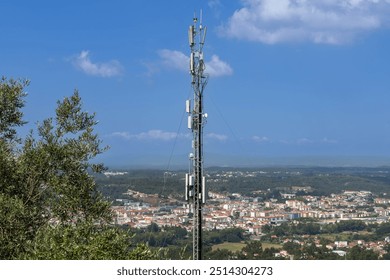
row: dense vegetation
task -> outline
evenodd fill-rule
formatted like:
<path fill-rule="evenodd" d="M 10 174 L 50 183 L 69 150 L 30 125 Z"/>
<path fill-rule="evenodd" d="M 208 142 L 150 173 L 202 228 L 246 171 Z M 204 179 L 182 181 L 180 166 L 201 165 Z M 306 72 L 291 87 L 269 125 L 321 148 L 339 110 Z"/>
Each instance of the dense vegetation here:
<path fill-rule="evenodd" d="M 364 248 L 358 245 L 346 250 L 346 256 L 341 256 L 334 252 L 334 248 L 327 248 L 326 245 L 334 243 L 339 237 L 343 238 L 347 236 L 346 241 L 363 240 L 367 242 L 381 240 L 390 235 L 390 222 L 379 225 L 369 226 L 359 221 L 343 221 L 338 224 L 328 225 L 321 227 L 309 220 L 300 220 L 298 225 L 286 224 L 265 228 L 267 233 L 258 241 L 251 241 L 243 230 L 235 228 L 209 231 L 204 232 L 203 250 L 205 259 L 214 259 L 218 260 L 229 259 L 241 259 L 245 260 L 262 259 L 272 260 L 277 259 L 331 259 L 335 260 L 342 259 L 380 259 L 378 253 Z M 170 259 L 191 259 L 192 235 L 179 227 L 160 227 L 155 223 L 144 229 L 130 229 L 134 235 L 133 240 L 137 242 L 146 243 L 153 249 L 159 250 L 164 257 Z M 232 249 L 234 244 L 241 244 L 237 250 L 214 248 L 214 245 L 223 244 L 232 244 Z M 286 251 L 288 256 L 279 255 L 280 250 Z M 390 259 L 390 253 L 383 255 L 382 259 Z M 384 249 L 390 252 L 390 248 L 388 244 Z"/>
<path fill-rule="evenodd" d="M 92 173 L 104 171 L 103 164 L 92 164 L 90 161 L 105 150 L 93 128 L 96 124 L 95 115 L 83 111 L 80 97 L 77 91 L 71 96 L 58 101 L 55 116 L 45 119 L 38 125 L 37 132 L 32 132 L 23 139 L 18 136 L 17 129 L 27 123 L 23 119 L 24 98 L 27 96 L 24 90 L 29 81 L 6 80 L 3 76 L 0 80 L 0 259 L 148 259 L 158 257 L 144 245 L 131 246 L 131 235 L 120 229 L 110 226 L 112 219 L 110 205 L 97 189 Z"/>

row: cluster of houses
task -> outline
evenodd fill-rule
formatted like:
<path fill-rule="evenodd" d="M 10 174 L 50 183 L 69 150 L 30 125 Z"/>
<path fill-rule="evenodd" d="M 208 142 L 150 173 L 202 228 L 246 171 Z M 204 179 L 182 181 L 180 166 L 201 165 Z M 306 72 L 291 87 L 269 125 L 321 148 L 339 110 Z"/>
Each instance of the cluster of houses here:
<path fill-rule="evenodd" d="M 369 223 L 380 223 L 390 221 L 390 198 L 380 198 L 368 191 L 345 191 L 341 193 L 327 196 L 310 196 L 311 187 L 305 186 L 293 186 L 287 190 L 281 190 L 281 200 L 273 199 L 263 200 L 265 190 L 254 192 L 250 197 L 235 193 L 226 193 L 208 192 L 208 199 L 203 208 L 203 230 L 223 229 L 235 227 L 244 229 L 254 240 L 262 236 L 262 228 L 266 225 L 278 226 L 282 223 L 302 218 L 312 218 L 321 223 L 336 223 L 343 220 L 359 220 Z M 173 197 L 162 198 L 155 194 L 147 194 L 129 189 L 127 193 L 129 199 L 117 199 L 121 206 L 112 206 L 115 218 L 115 223 L 121 225 L 127 225 L 134 228 L 145 228 L 154 223 L 161 227 L 168 226 L 175 226 L 185 228 L 189 233 L 192 229 L 192 210 L 189 205 Z M 350 248 L 356 245 L 372 250 L 382 254 L 384 246 L 390 242 L 390 238 L 379 242 L 366 242 L 362 240 L 351 242 L 341 240 L 326 246 L 341 256 L 345 253 L 345 248 Z M 222 183 L 232 177 L 257 177 L 262 171 L 251 172 L 229 171 L 222 174 L 215 174 L 212 178 L 208 178 L 209 182 L 213 180 Z M 118 174 L 106 174 L 113 177 Z M 291 240 L 300 243 L 304 241 Z M 314 241 L 319 243 L 319 239 Z M 298 191 L 301 195 L 297 195 Z"/>
<path fill-rule="evenodd" d="M 236 193 L 228 195 L 219 193 L 209 192 L 208 197 L 208 202 L 204 207 L 203 212 L 204 228 L 208 230 L 235 227 L 242 228 L 251 234 L 257 235 L 261 234 L 261 226 L 279 224 L 283 222 L 300 218 L 315 218 L 327 223 L 332 223 L 342 220 L 358 219 L 368 222 L 384 222 L 390 219 L 390 210 L 390 199 L 374 198 L 371 192 L 363 191 L 345 191 L 341 194 L 319 197 L 308 195 L 296 197 L 294 193 L 282 194 L 285 199 L 282 203 L 274 199 L 266 201 L 256 198 L 243 196 Z M 115 215 L 117 224 L 127 224 L 133 227 L 141 228 L 146 227 L 153 222 L 161 226 L 179 226 L 191 230 L 191 207 L 173 198 L 161 202 L 157 195 L 151 195 L 129 190 L 128 195 L 135 200 L 127 199 L 121 200 L 124 206 L 112 206 Z"/>
<path fill-rule="evenodd" d="M 322 223 L 335 223 L 342 220 L 361 220 L 367 223 L 382 223 L 390 220 L 390 198 L 374 198 L 371 192 L 363 191 L 345 191 L 340 194 L 333 194 L 329 196 L 317 197 L 308 195 L 296 197 L 294 193 L 282 193 L 284 203 L 273 199 L 266 201 L 256 198 L 243 196 L 237 193 L 227 195 L 213 192 L 208 192 L 209 199 L 203 210 L 203 226 L 205 230 L 222 229 L 234 227 L 243 229 L 255 239 L 261 236 L 263 225 L 274 225 L 304 217 L 316 218 Z M 134 228 L 145 228 L 154 223 L 161 227 L 168 226 L 175 226 L 182 227 L 190 231 L 192 230 L 191 210 L 189 206 L 173 198 L 161 199 L 156 195 L 145 194 L 140 192 L 128 190 L 129 199 L 121 199 L 123 206 L 113 206 L 112 209 L 115 215 L 115 223 L 121 225 L 127 225 Z M 362 240 L 350 242 L 341 240 L 325 246 L 341 256 L 345 256 L 347 248 L 351 248 L 356 245 L 372 250 L 381 254 L 385 253 L 384 246 L 390 243 L 390 236 L 385 240 L 378 242 L 366 242 Z M 282 242 L 296 242 L 302 245 L 302 240 L 286 240 Z M 279 256 L 288 257 L 286 252 L 281 251 Z M 319 238 L 316 245 L 321 247 Z"/>

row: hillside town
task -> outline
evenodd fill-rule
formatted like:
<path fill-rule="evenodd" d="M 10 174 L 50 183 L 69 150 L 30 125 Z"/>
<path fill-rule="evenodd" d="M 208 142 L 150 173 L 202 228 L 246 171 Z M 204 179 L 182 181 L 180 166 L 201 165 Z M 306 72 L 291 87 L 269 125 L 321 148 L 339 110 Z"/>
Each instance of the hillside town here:
<path fill-rule="evenodd" d="M 220 230 L 228 228 L 241 228 L 254 240 L 259 240 L 265 227 L 276 227 L 284 223 L 297 223 L 304 218 L 309 218 L 322 225 L 338 223 L 342 221 L 358 220 L 368 224 L 388 222 L 390 218 L 390 199 L 378 197 L 369 191 L 352 191 L 346 190 L 340 193 L 327 196 L 316 196 L 310 195 L 311 188 L 306 186 L 292 186 L 288 191 L 280 192 L 281 199 L 263 199 L 265 193 L 269 191 L 255 191 L 252 196 L 245 196 L 239 193 L 228 193 L 208 192 L 208 198 L 203 210 L 204 230 Z M 128 199 L 123 198 L 116 201 L 121 206 L 111 206 L 115 216 L 115 224 L 120 225 L 127 225 L 133 228 L 145 228 L 154 223 L 161 227 L 168 226 L 175 226 L 185 228 L 189 233 L 192 229 L 192 213 L 188 205 L 172 196 L 161 197 L 155 194 L 146 194 L 129 188 L 126 194 Z M 358 245 L 384 253 L 383 247 L 390 242 L 390 236 L 380 242 L 366 242 L 362 240 L 351 242 L 343 240 L 337 240 L 327 246 L 342 256 L 346 253 L 343 249 Z M 300 243 L 305 241 L 285 239 L 280 242 L 293 242 Z M 224 178 L 214 179 L 223 182 Z M 234 175 L 225 173 L 225 177 Z M 320 242 L 318 238 L 315 242 Z"/>

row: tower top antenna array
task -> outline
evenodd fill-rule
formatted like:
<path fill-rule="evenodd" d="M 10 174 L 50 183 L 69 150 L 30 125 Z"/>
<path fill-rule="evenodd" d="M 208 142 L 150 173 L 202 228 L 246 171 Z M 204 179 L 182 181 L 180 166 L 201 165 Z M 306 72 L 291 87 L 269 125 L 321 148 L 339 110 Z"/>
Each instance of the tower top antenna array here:
<path fill-rule="evenodd" d="M 206 201 L 206 194 L 205 177 L 203 173 L 203 127 L 206 122 L 206 116 L 208 115 L 203 113 L 203 92 L 208 80 L 208 76 L 204 74 L 205 66 L 203 55 L 203 48 L 205 40 L 207 28 L 202 26 L 202 11 L 200 14 L 200 23 L 198 27 L 198 19 L 194 14 L 193 24 L 189 26 L 188 35 L 190 50 L 191 50 L 189 67 L 191 78 L 191 83 L 193 90 L 193 100 L 186 100 L 186 111 L 188 114 L 188 127 L 192 132 L 193 136 L 192 145 L 193 150 L 190 154 L 189 159 L 190 160 L 189 171 L 186 175 L 185 186 L 185 198 L 190 207 L 189 208 L 193 216 L 193 260 L 202 260 L 202 207 Z"/>

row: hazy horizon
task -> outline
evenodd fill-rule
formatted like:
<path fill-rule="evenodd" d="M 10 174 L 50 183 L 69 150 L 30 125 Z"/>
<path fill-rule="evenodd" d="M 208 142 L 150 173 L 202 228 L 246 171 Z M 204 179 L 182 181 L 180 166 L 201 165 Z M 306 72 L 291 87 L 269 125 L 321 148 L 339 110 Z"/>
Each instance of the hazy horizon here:
<path fill-rule="evenodd" d="M 274 157 L 255 157 L 208 155 L 210 156 L 205 158 L 204 167 L 207 168 L 219 167 L 234 168 L 256 168 L 279 167 L 330 167 L 341 168 L 352 167 L 373 168 L 390 167 L 390 157 L 366 156 L 318 156 Z M 185 154 L 173 157 L 171 160 L 162 158 L 143 157 L 129 158 L 128 160 L 112 161 L 102 161 L 110 170 L 121 169 L 150 169 L 173 170 L 179 170 L 188 169 L 189 163 Z"/>

